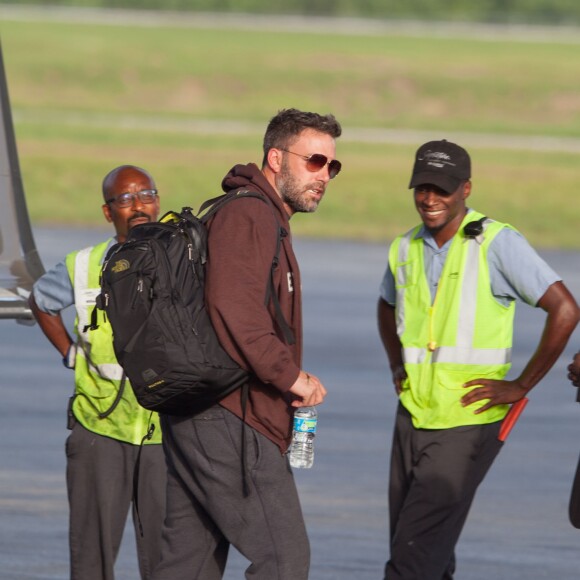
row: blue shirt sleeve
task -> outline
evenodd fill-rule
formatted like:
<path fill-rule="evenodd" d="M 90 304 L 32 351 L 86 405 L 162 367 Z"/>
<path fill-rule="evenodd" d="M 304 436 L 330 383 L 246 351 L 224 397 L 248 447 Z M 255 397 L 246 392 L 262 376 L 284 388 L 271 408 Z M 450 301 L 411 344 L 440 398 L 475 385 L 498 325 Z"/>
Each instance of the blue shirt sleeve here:
<path fill-rule="evenodd" d="M 489 245 L 488 256 L 492 293 L 501 302 L 506 304 L 513 300 L 519 300 L 536 307 L 538 302 L 552 284 L 562 279 L 537 253 L 520 233 L 510 228 L 503 228 Z"/>
<path fill-rule="evenodd" d="M 379 291 L 380 293 L 380 297 L 384 300 L 389 304 L 393 306 L 396 304 L 396 291 L 394 278 L 393 274 L 390 269 L 390 265 L 387 263 L 386 271 L 381 282 Z"/>
<path fill-rule="evenodd" d="M 74 290 L 66 266 L 65 261 L 61 261 L 37 280 L 33 287 L 33 293 L 35 301 L 40 310 L 49 314 L 55 315 L 66 308 L 74 304 Z"/>
<path fill-rule="evenodd" d="M 57 264 L 36 281 L 32 290 L 35 301 L 40 310 L 54 316 L 75 303 L 74 288 L 67 269 L 65 259 Z M 101 264 L 108 251 L 116 242 L 115 238 L 110 238 L 106 249 L 101 260 Z"/>

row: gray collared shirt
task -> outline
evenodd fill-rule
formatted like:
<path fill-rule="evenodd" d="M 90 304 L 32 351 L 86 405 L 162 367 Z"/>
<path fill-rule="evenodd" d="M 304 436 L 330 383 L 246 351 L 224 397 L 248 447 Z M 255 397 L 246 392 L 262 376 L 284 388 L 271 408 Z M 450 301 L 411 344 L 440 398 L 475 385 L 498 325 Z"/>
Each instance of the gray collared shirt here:
<path fill-rule="evenodd" d="M 500 303 L 507 305 L 514 300 L 518 300 L 535 307 L 550 285 L 562 279 L 537 253 L 520 233 L 510 228 L 503 228 L 489 245 L 488 258 L 492 294 Z M 432 301 L 434 300 L 439 280 L 451 243 L 452 239 L 439 248 L 430 232 L 423 225 L 418 233 L 416 238 L 423 238 L 425 271 L 431 294 Z M 388 303 L 394 306 L 396 302 L 396 294 L 394 278 L 388 264 L 380 286 L 380 296 Z"/>

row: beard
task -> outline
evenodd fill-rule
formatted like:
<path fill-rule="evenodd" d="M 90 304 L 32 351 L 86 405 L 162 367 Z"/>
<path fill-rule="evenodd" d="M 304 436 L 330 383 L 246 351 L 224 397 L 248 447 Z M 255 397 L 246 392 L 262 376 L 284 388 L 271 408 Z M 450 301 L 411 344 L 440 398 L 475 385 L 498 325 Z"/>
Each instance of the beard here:
<path fill-rule="evenodd" d="M 309 190 L 314 189 L 324 191 L 324 185 L 319 182 L 314 182 L 304 185 L 299 184 L 298 180 L 294 177 L 290 171 L 286 161 L 284 159 L 278 179 L 277 187 L 283 202 L 284 202 L 295 212 L 310 213 L 315 212 L 318 207 L 320 200 L 311 197 L 308 193 Z"/>

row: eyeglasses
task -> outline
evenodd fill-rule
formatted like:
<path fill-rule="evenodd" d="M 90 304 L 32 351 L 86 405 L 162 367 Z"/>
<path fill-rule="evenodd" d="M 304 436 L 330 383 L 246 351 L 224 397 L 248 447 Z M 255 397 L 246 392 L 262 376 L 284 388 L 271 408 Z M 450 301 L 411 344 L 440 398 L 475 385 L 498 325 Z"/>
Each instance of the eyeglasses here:
<path fill-rule="evenodd" d="M 111 198 L 105 201 L 107 204 L 114 203 L 119 207 L 123 208 L 132 206 L 136 197 L 137 197 L 142 204 L 149 204 L 154 202 L 158 193 L 156 189 L 146 189 L 135 193 L 123 193 L 115 198 Z"/>
<path fill-rule="evenodd" d="M 324 166 L 328 165 L 329 177 L 332 179 L 337 176 L 340 171 L 342 166 L 341 162 L 335 159 L 330 161 L 327 159 L 329 158 L 322 154 L 302 155 L 282 148 L 281 150 L 298 156 L 307 161 L 306 166 L 309 171 L 314 172 L 321 170 Z"/>

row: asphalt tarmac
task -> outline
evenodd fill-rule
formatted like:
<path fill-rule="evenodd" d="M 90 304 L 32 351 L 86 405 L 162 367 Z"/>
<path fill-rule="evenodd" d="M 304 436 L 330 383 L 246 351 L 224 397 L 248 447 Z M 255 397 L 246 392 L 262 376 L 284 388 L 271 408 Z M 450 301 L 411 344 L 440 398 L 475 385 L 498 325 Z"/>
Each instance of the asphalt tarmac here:
<path fill-rule="evenodd" d="M 305 369 L 320 377 L 330 393 L 321 407 L 314 468 L 295 472 L 311 540 L 312 556 L 310 580 L 378 580 L 388 554 L 387 503 L 388 458 L 396 401 L 376 327 L 375 312 L 378 287 L 386 263 L 386 246 L 300 239 L 295 241 L 303 278 L 305 347 Z M 457 580 L 556 580 L 577 580 L 580 576 L 580 532 L 569 524 L 567 514 L 568 498 L 580 448 L 580 407 L 575 401 L 575 389 L 567 382 L 565 367 L 580 344 L 580 331 L 576 331 L 568 348 L 546 378 L 533 390 L 527 407 L 479 491 L 457 548 Z M 64 443 L 66 438 L 65 417 L 66 402 L 73 389 L 73 376 L 37 328 L 0 320 L 0 580 L 64 580 L 68 578 L 67 519 Z M 49 268 L 66 253 L 105 238 L 108 231 L 35 229 L 35 239 L 45 266 Z M 536 346 L 543 326 L 544 313 L 520 305 L 517 316 L 512 377 L 522 369 Z M 580 257 L 576 252 L 540 252 L 580 298 Z M 132 527 L 128 524 L 117 566 L 117 580 L 138 580 Z M 224 579 L 243 579 L 247 562 L 233 549 Z"/>

